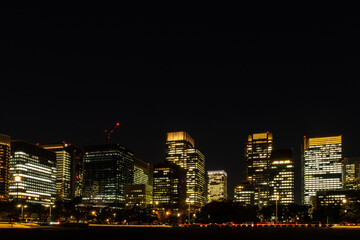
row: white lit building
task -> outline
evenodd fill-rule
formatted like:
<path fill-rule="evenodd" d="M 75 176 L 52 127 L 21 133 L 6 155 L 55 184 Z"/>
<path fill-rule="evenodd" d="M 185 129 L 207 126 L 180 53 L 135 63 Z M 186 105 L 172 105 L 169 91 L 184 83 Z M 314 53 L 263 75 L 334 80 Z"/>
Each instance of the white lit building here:
<path fill-rule="evenodd" d="M 315 197 L 318 191 L 342 189 L 342 136 L 341 136 L 336 136 L 316 138 L 308 138 L 304 137 L 304 141 L 302 157 L 302 166 L 303 196 L 303 204 L 311 204 L 311 198 Z"/>
<path fill-rule="evenodd" d="M 45 205 L 50 205 L 54 204 L 56 195 L 56 156 L 54 152 L 42 148 L 33 144 L 22 141 L 11 141 L 10 177 L 10 183 L 9 192 L 10 198 L 17 203 L 29 203 Z"/>

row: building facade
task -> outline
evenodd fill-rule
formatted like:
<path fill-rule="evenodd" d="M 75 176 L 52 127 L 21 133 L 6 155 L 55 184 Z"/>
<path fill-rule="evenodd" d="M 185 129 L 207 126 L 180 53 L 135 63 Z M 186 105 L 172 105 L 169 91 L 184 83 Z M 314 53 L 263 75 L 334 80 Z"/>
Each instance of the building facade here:
<path fill-rule="evenodd" d="M 143 208 L 152 205 L 153 201 L 152 202 L 153 192 L 153 165 L 145 162 L 135 157 L 134 162 L 134 168 L 133 181 L 131 185 L 127 185 L 125 189 L 126 201 L 125 208 L 131 208 L 137 206 Z"/>
<path fill-rule="evenodd" d="M 22 141 L 11 141 L 10 179 L 10 188 L 9 192 L 11 199 L 17 203 L 29 203 L 45 205 L 50 205 L 54 204 L 56 196 L 56 154 L 53 152 L 42 148 L 33 144 Z"/>
<path fill-rule="evenodd" d="M 10 136 L 2 134 L 0 134 L 0 202 L 8 201 L 9 195 L 9 174 L 10 168 L 11 148 L 11 141 Z"/>
<path fill-rule="evenodd" d="M 330 206 L 338 205 L 355 204 L 359 204 L 360 202 L 360 190 L 344 190 L 340 189 L 338 190 L 334 190 L 318 191 L 316 195 L 312 200 L 312 204 L 315 209 L 319 207 Z"/>
<path fill-rule="evenodd" d="M 344 158 L 343 163 L 343 172 L 342 170 L 343 176 L 343 188 L 347 190 L 360 190 L 360 158 L 358 157 L 352 157 L 350 158 Z"/>
<path fill-rule="evenodd" d="M 83 172 L 84 168 L 83 157 L 83 150 L 79 148 L 70 145 L 66 148 L 71 155 L 72 162 L 71 167 L 71 199 L 77 201 L 75 202 L 80 202 L 81 198 L 83 194 Z"/>
<path fill-rule="evenodd" d="M 302 152 L 302 160 L 303 204 L 311 204 L 311 198 L 316 196 L 317 191 L 342 189 L 342 135 L 336 136 L 314 138 L 310 138 L 304 137 L 304 142 Z"/>
<path fill-rule="evenodd" d="M 134 207 L 134 206 L 142 208 L 145 208 L 152 205 L 154 203 L 152 202 L 153 196 L 153 189 L 152 185 L 146 184 L 133 184 L 131 185 L 127 185 L 125 188 L 125 196 L 126 194 L 125 203 L 125 208 L 130 209 Z"/>
<path fill-rule="evenodd" d="M 186 188 L 187 190 L 186 203 L 191 204 L 194 210 L 200 209 L 205 203 L 206 190 L 205 175 L 205 156 L 195 147 L 195 143 L 192 137 L 186 132 L 181 131 L 179 132 L 171 132 L 167 133 L 166 146 L 166 161 L 177 165 L 181 167 L 186 170 Z"/>
<path fill-rule="evenodd" d="M 134 161 L 134 165 L 133 184 L 143 184 L 152 185 L 153 181 L 153 165 L 149 163 L 147 163 L 137 158 L 135 158 Z"/>
<path fill-rule="evenodd" d="M 284 205 L 293 204 L 295 200 L 294 183 L 294 163 L 292 155 L 292 149 L 277 149 L 273 150 L 270 158 L 269 171 L 269 198 L 270 204 L 275 204 L 276 201 L 280 204 Z"/>
<path fill-rule="evenodd" d="M 133 183 L 134 158 L 134 154 L 125 148 L 117 144 L 108 144 L 106 145 L 88 146 L 84 147 L 84 153 L 83 160 L 84 164 L 83 183 L 84 187 L 83 194 L 83 204 L 91 203 L 100 207 L 104 206 L 124 208 L 125 204 L 125 186 Z"/>
<path fill-rule="evenodd" d="M 261 207 L 269 204 L 270 197 L 269 180 L 269 175 L 270 159 L 273 148 L 273 137 L 272 133 L 267 132 L 265 133 L 259 133 L 248 135 L 248 140 L 246 144 L 245 153 L 247 176 L 247 180 L 252 184 L 258 189 L 258 200 L 257 204 Z"/>
<path fill-rule="evenodd" d="M 72 174 L 71 175 L 72 164 L 72 156 L 70 151 L 68 151 L 68 145 L 65 142 L 57 144 L 51 144 L 39 145 L 43 148 L 52 151 L 56 154 L 56 172 L 57 170 L 56 178 L 56 196 L 57 200 L 64 201 L 70 201 L 72 198 L 71 180 Z"/>
<path fill-rule="evenodd" d="M 208 178 L 208 184 L 207 191 L 208 189 L 208 194 L 207 198 L 208 202 L 217 201 L 226 201 L 228 196 L 227 191 L 227 173 L 223 170 L 219 170 L 215 171 L 209 171 L 207 172 Z"/>
<path fill-rule="evenodd" d="M 253 184 L 246 180 L 243 180 L 239 185 L 235 186 L 234 191 L 234 202 L 238 203 L 244 206 L 252 206 L 257 204 L 258 202 L 258 188 L 256 188 Z"/>
<path fill-rule="evenodd" d="M 186 176 L 186 170 L 175 164 L 168 162 L 163 162 L 165 163 L 154 164 L 153 185 L 153 204 L 156 210 L 161 213 L 168 212 L 168 211 L 172 214 L 176 214 L 178 213 L 183 214 L 186 210 Z"/>

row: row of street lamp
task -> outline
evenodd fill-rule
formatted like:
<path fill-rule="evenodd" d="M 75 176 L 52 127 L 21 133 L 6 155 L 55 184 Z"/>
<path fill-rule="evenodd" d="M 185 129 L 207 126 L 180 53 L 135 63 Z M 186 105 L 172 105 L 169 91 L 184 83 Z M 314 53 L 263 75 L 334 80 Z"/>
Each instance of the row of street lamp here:
<path fill-rule="evenodd" d="M 19 208 L 21 208 L 21 214 L 23 220 L 24 218 L 24 208 L 25 208 L 29 207 L 27 205 L 19 204 L 16 206 Z M 53 205 L 45 205 L 45 207 L 49 207 L 49 220 L 51 220 L 51 209 L 56 207 L 54 206 L 56 205 L 51 206 Z"/>

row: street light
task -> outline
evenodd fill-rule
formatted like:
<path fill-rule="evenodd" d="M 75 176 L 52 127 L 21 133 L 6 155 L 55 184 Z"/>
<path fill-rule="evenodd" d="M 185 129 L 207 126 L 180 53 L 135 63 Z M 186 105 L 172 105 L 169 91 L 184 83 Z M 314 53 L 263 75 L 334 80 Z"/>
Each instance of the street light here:
<path fill-rule="evenodd" d="M 21 180 L 21 176 L 15 176 L 14 179 L 15 183 L 16 181 L 17 191 L 17 202 L 19 202 L 19 183 L 20 183 L 22 179 Z"/>
<path fill-rule="evenodd" d="M 51 208 L 55 208 L 55 205 L 51 206 L 53 205 L 45 205 L 45 207 L 49 207 L 49 222 L 51 219 Z"/>
<path fill-rule="evenodd" d="M 24 219 L 24 214 L 23 209 L 28 207 L 26 206 L 28 205 L 24 205 L 20 204 L 16 206 L 19 208 L 21 208 L 21 212 L 22 220 Z"/>

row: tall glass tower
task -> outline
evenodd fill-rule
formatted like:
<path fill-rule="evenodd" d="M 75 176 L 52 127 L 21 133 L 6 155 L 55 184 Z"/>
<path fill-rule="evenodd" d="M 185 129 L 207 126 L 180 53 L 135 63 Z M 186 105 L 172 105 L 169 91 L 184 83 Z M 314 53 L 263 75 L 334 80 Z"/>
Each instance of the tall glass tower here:
<path fill-rule="evenodd" d="M 134 166 L 134 154 L 125 148 L 117 144 L 108 144 L 106 145 L 88 146 L 84 147 L 84 151 L 83 160 L 84 164 L 83 183 L 84 187 L 83 194 L 83 203 L 92 203 L 99 206 L 120 207 L 124 207 L 125 203 L 125 186 L 133 183 Z"/>
<path fill-rule="evenodd" d="M 273 147 L 273 137 L 272 133 L 267 132 L 265 133 L 259 133 L 248 135 L 248 140 L 246 144 L 245 154 L 247 175 L 247 180 L 257 188 L 258 192 L 258 202 L 254 202 L 260 207 L 265 206 L 269 204 L 269 175 L 270 159 Z"/>
<path fill-rule="evenodd" d="M 342 187 L 342 135 L 338 136 L 311 138 L 304 137 L 304 142 L 302 156 L 302 170 L 303 192 L 303 204 L 311 204 L 311 198 L 316 196 L 317 191 L 341 189 Z"/>
<path fill-rule="evenodd" d="M 186 190 L 187 188 L 186 200 L 187 204 L 190 204 L 194 209 L 198 209 L 205 204 L 206 187 L 205 182 L 205 156 L 195 147 L 195 143 L 192 137 L 187 133 L 183 131 L 178 132 L 171 132 L 167 133 L 166 148 L 166 161 L 173 163 L 181 167 L 186 170 Z"/>

